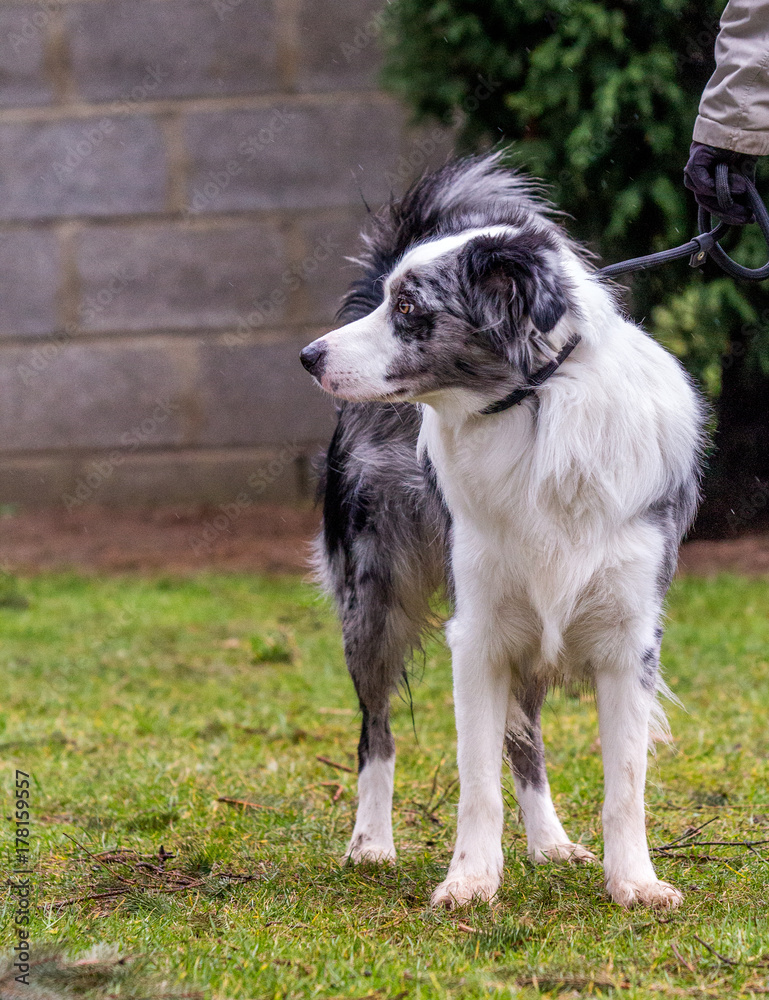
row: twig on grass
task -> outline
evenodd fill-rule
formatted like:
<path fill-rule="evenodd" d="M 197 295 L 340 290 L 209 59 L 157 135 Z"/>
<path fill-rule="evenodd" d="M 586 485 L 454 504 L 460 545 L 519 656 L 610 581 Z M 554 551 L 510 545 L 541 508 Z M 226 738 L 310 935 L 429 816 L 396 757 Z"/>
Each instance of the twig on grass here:
<path fill-rule="evenodd" d="M 458 779 L 453 779 L 448 785 L 431 810 L 431 814 L 434 814 L 446 800 L 451 793 L 458 784 Z"/>
<path fill-rule="evenodd" d="M 335 788 L 336 790 L 331 802 L 336 802 L 346 790 L 344 785 L 339 782 L 333 781 L 320 781 L 322 782 L 315 783 L 305 786 L 307 791 L 308 791 L 314 788 L 325 787 Z"/>
<path fill-rule="evenodd" d="M 69 898 L 51 903 L 52 908 L 58 909 L 79 902 L 110 898 L 125 894 L 128 890 L 121 887 L 109 891 L 82 896 Z"/>
<path fill-rule="evenodd" d="M 63 835 L 72 842 L 89 857 L 107 870 L 114 877 L 125 884 L 131 886 L 135 886 L 137 883 L 133 880 L 126 879 L 116 872 L 115 872 L 101 859 L 89 851 L 68 834 L 64 833 Z"/>
<path fill-rule="evenodd" d="M 445 761 L 445 757 L 442 758 L 437 766 L 433 775 L 431 789 L 426 809 L 427 813 L 431 811 L 430 806 L 436 793 L 438 777 L 440 769 Z"/>
<path fill-rule="evenodd" d="M 427 806 L 422 807 L 426 815 L 432 817 L 441 805 L 442 805 L 458 783 L 458 779 L 451 780 L 443 792 L 433 804 L 433 800 L 437 790 L 437 782 L 440 769 L 445 762 L 445 758 L 442 758 L 435 771 L 433 776 L 431 790 Z"/>
<path fill-rule="evenodd" d="M 671 949 L 674 955 L 682 965 L 686 967 L 691 973 L 695 973 L 695 967 L 686 959 L 682 955 L 678 949 L 675 942 L 671 942 Z"/>
<path fill-rule="evenodd" d="M 696 863 L 713 862 L 721 863 L 736 862 L 743 860 L 743 856 L 721 856 L 709 854 L 681 853 L 685 851 L 706 846 L 714 847 L 741 847 L 765 863 L 767 859 L 755 848 L 769 844 L 769 840 L 748 841 L 750 840 L 737 841 L 717 840 L 711 841 L 689 840 L 681 843 L 673 843 L 661 847 L 653 848 L 653 852 L 665 858 Z"/>
<path fill-rule="evenodd" d="M 232 805 L 237 805 L 246 808 L 279 812 L 277 808 L 266 805 L 245 800 L 242 800 L 231 797 L 221 796 L 216 801 Z"/>
<path fill-rule="evenodd" d="M 430 794 L 426 805 L 415 800 L 411 800 L 418 811 L 422 813 L 429 821 L 439 826 L 443 826 L 443 823 L 436 814 L 437 810 L 441 807 L 457 785 L 459 780 L 454 779 L 447 785 L 445 789 L 439 796 L 436 801 L 433 801 L 437 791 L 438 776 L 441 767 L 446 759 L 442 758 L 433 775 Z"/>
<path fill-rule="evenodd" d="M 669 843 L 653 849 L 659 851 L 667 850 L 673 848 L 673 846 L 689 839 L 694 836 L 707 826 L 716 821 L 717 817 L 713 817 L 699 826 L 694 828 L 689 828 L 686 832 Z"/>
<path fill-rule="evenodd" d="M 316 755 L 317 760 L 331 767 L 344 772 L 352 774 L 356 773 L 354 769 L 345 765 L 335 762 L 324 756 L 320 755 Z"/>
<path fill-rule="evenodd" d="M 222 879 L 237 884 L 259 880 L 263 875 L 256 873 L 238 873 L 230 871 L 213 871 L 202 876 L 199 869 L 193 872 L 180 869 L 168 869 L 139 860 L 142 856 L 133 851 L 111 852 L 109 856 L 115 864 L 132 865 L 131 871 L 138 877 L 127 880 L 103 860 L 93 855 L 73 840 L 81 850 L 107 870 L 112 878 L 119 880 L 120 884 L 107 887 L 94 883 L 90 886 L 91 892 L 52 902 L 50 906 L 55 909 L 61 909 L 74 904 L 94 900 L 116 900 L 118 908 L 132 894 L 167 895 L 196 890 L 200 891 L 201 887 L 209 886 L 217 892 Z M 170 855 L 162 848 L 158 855 L 165 860 Z"/>
<path fill-rule="evenodd" d="M 741 964 L 751 964 L 749 963 L 742 963 L 738 960 L 735 960 L 723 955 L 717 951 L 711 946 L 697 935 L 693 934 L 694 939 L 704 946 L 705 948 L 721 961 L 730 966 L 737 966 Z"/>
<path fill-rule="evenodd" d="M 532 986 L 536 989 L 544 991 L 560 990 L 565 987 L 581 992 L 587 989 L 591 990 L 596 987 L 602 988 L 625 989 L 630 987 L 630 982 L 625 980 L 620 982 L 601 976 L 573 976 L 534 975 L 515 980 L 517 986 Z"/>
<path fill-rule="evenodd" d="M 759 846 L 769 844 L 769 840 L 747 841 L 700 841 L 698 840 L 691 843 L 684 843 L 667 845 L 653 849 L 658 852 L 665 852 L 674 850 L 687 849 L 692 847 L 711 846 L 744 847 L 750 849 Z"/>
<path fill-rule="evenodd" d="M 236 873 L 228 871 L 218 872 L 216 877 L 221 878 L 226 878 L 232 881 L 238 881 L 242 883 L 260 880 L 264 876 L 260 874 L 250 874 Z"/>
<path fill-rule="evenodd" d="M 717 951 L 705 941 L 695 934 L 693 934 L 694 939 L 704 946 L 707 950 L 724 963 L 732 967 L 741 966 L 751 968 L 765 968 L 769 963 L 769 959 L 766 955 L 755 961 L 751 961 L 740 959 L 733 959 L 723 955 Z"/>
<path fill-rule="evenodd" d="M 149 862 L 139 861 L 134 863 L 136 868 L 141 868 L 149 870 L 156 873 L 164 873 L 165 869 L 157 865 L 150 864 Z"/>
<path fill-rule="evenodd" d="M 345 792 L 345 786 L 338 782 L 321 782 L 321 785 L 325 787 L 336 787 L 336 791 L 332 798 L 332 802 L 336 803 L 339 799 Z"/>
<path fill-rule="evenodd" d="M 730 857 L 722 857 L 714 855 L 661 855 L 671 860 L 676 858 L 687 861 L 695 865 L 717 863 L 723 864 L 729 871 L 736 873 L 739 869 L 731 866 L 738 865 L 744 859 L 740 856 Z"/>
<path fill-rule="evenodd" d="M 457 929 L 462 931 L 466 933 L 472 933 L 474 934 L 479 933 L 478 929 L 471 926 L 462 922 L 457 923 Z"/>

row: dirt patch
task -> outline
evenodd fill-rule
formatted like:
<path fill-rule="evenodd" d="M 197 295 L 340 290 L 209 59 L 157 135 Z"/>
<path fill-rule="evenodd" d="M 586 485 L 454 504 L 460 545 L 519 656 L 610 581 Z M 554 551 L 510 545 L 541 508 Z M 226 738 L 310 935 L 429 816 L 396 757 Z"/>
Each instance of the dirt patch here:
<path fill-rule="evenodd" d="M 679 572 L 695 575 L 711 576 L 720 573 L 734 573 L 755 576 L 769 576 L 769 533 L 748 535 L 739 538 L 724 540 L 690 541 L 682 547 L 679 560 Z"/>
<path fill-rule="evenodd" d="M 319 515 L 314 509 L 267 505 L 241 510 L 233 508 L 163 508 L 155 510 L 122 510 L 93 506 L 67 512 L 59 509 L 24 512 L 0 518 L 0 551 L 4 570 L 26 572 L 44 569 L 70 569 L 113 572 L 129 571 L 186 573 L 207 570 L 295 573 L 307 572 L 310 543 L 319 526 Z"/>
<path fill-rule="evenodd" d="M 311 540 L 319 528 L 320 515 L 314 508 L 264 505 L 243 510 L 222 508 L 164 508 L 153 510 L 122 510 L 93 506 L 67 512 L 59 509 L 18 513 L 0 518 L 0 566 L 9 571 L 31 572 L 44 569 L 116 572 L 159 572 L 186 573 L 209 570 L 273 573 L 307 573 Z M 723 541 L 695 541 L 687 543 L 681 550 L 680 571 L 703 576 L 726 572 L 769 576 L 769 532 Z"/>

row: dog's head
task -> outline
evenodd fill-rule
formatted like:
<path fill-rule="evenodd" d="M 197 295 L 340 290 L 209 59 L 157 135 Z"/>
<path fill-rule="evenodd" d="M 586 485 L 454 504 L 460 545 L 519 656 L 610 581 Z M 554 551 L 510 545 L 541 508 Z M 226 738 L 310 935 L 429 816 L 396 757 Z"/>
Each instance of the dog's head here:
<path fill-rule="evenodd" d="M 546 227 L 533 226 L 492 226 L 424 242 L 410 249 L 383 281 L 383 301 L 374 311 L 312 342 L 301 352 L 301 362 L 327 392 L 350 401 L 430 401 L 446 390 L 467 389 L 485 396 L 527 381 L 528 374 L 549 356 L 546 337 L 572 308 L 570 286 L 563 271 L 556 233 Z"/>

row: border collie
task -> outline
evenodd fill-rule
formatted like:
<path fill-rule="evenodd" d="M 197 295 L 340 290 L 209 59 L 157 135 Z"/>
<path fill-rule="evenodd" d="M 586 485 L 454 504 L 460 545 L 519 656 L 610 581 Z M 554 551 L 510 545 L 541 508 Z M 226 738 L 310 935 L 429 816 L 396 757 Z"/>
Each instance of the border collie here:
<path fill-rule="evenodd" d="M 571 841 L 554 810 L 546 774 L 540 712 L 551 685 L 591 685 L 596 691 L 605 781 L 603 817 L 605 884 L 611 899 L 624 906 L 676 907 L 683 896 L 655 875 L 645 835 L 644 790 L 649 740 L 667 731 L 657 702 L 663 601 L 676 565 L 678 546 L 697 509 L 706 407 L 676 359 L 621 314 L 611 284 L 597 276 L 585 252 L 570 240 L 536 187 L 493 155 L 456 160 L 423 179 L 375 219 L 360 262 L 362 273 L 346 295 L 338 318 L 345 324 L 305 347 L 300 360 L 324 390 L 343 401 L 322 477 L 324 524 L 317 551 L 323 579 L 335 596 L 343 627 L 345 656 L 361 706 L 357 819 L 345 857 L 357 862 L 395 859 L 391 817 L 395 750 L 389 723 L 389 697 L 404 677 L 404 664 L 430 622 L 429 600 L 442 585 L 452 595 L 453 615 L 446 630 L 452 656 L 460 784 L 456 846 L 447 876 L 432 894 L 432 905 L 457 906 L 496 895 L 503 868 L 501 760 L 508 758 L 533 863 L 595 861 L 586 848 Z"/>

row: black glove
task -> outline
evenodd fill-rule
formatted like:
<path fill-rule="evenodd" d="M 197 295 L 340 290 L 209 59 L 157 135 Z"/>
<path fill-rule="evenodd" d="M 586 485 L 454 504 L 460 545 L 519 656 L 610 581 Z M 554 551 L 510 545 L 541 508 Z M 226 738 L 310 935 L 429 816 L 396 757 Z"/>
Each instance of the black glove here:
<path fill-rule="evenodd" d="M 741 153 L 692 142 L 689 159 L 684 170 L 684 182 L 686 187 L 693 191 L 698 204 L 730 225 L 744 225 L 755 221 L 747 194 L 747 180 L 753 181 L 755 177 L 756 157 Z M 728 178 L 732 204 L 724 208 L 720 207 L 716 192 L 715 170 L 717 163 L 726 163 L 729 169 Z"/>

